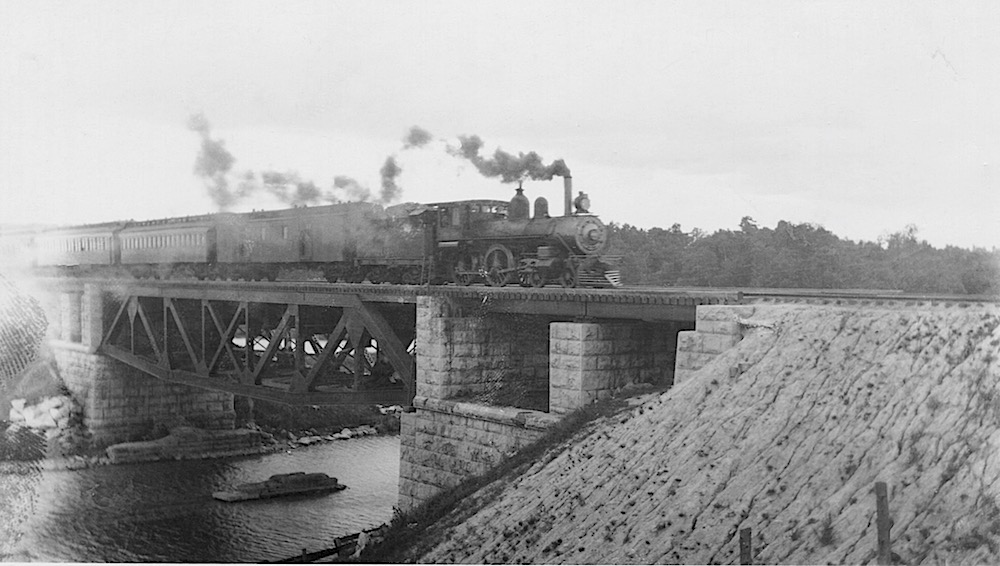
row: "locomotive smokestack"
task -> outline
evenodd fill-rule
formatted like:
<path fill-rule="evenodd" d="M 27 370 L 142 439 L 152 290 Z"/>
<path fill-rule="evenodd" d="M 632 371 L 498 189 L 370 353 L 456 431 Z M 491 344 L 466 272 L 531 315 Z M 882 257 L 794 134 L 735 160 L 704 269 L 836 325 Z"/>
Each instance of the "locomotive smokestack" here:
<path fill-rule="evenodd" d="M 565 209 L 564 216 L 571 216 L 572 212 L 572 177 L 569 175 L 564 175 L 564 201 Z"/>

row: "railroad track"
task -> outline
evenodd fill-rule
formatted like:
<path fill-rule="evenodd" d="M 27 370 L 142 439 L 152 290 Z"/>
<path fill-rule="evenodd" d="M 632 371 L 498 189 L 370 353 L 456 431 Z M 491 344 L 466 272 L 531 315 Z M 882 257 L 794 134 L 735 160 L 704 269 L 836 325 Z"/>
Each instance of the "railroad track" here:
<path fill-rule="evenodd" d="M 744 303 L 797 303 L 843 305 L 861 305 L 865 304 L 884 305 L 928 306 L 947 305 L 963 306 L 1000 303 L 1000 296 L 982 295 L 965 295 L 922 293 L 912 293 L 891 290 L 785 289 L 740 289 Z"/>
<path fill-rule="evenodd" d="M 514 285 L 504 287 L 443 285 L 431 286 L 360 283 L 355 284 L 308 281 L 279 281 L 273 282 L 216 280 L 210 281 L 129 279 L 119 280 L 82 278 L 73 280 L 53 278 L 48 280 L 53 287 L 69 284 L 97 283 L 106 287 L 124 287 L 166 290 L 224 289 L 235 293 L 258 292 L 334 293 L 357 294 L 369 299 L 384 297 L 395 301 L 411 302 L 420 295 L 517 300 L 580 301 L 607 303 L 650 304 L 733 304 L 778 303 L 839 304 L 845 305 L 872 304 L 934 305 L 941 304 L 979 304 L 1000 303 L 1000 295 L 962 295 L 906 292 L 891 290 L 851 289 L 735 288 L 627 286 L 612 289 L 547 287 L 527 288 Z"/>

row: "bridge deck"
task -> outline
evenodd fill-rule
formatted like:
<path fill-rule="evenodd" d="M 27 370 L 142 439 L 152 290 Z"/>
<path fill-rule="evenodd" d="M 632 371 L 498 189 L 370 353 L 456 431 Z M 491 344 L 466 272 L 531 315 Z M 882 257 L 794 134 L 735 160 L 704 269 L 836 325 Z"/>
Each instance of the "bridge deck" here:
<path fill-rule="evenodd" d="M 233 281 L 76 279 L 72 280 L 49 280 L 50 285 L 56 287 L 72 286 L 79 287 L 86 283 L 94 283 L 110 291 L 126 295 L 180 299 L 235 300 L 251 302 L 343 307 L 354 307 L 357 302 L 411 304 L 420 296 L 441 296 L 472 304 L 488 305 L 491 311 L 587 318 L 635 319 L 653 321 L 694 321 L 695 306 L 707 304 L 740 304 L 743 300 L 742 290 L 735 289 L 630 287 L 615 289 L 567 289 L 556 287 L 539 288 L 470 286 L 426 286 L 323 283 L 319 282 L 257 282 Z"/>

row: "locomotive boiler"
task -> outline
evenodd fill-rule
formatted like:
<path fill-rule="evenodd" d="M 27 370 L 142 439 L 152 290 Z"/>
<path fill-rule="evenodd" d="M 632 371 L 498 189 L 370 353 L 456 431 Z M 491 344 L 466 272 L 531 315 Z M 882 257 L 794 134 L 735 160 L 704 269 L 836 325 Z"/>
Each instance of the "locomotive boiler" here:
<path fill-rule="evenodd" d="M 438 211 L 437 234 L 438 256 L 457 284 L 466 285 L 480 279 L 492 286 L 502 286 L 515 281 L 524 286 L 540 287 L 550 283 L 557 283 L 565 287 L 588 286 L 620 286 L 620 276 L 613 266 L 614 259 L 602 254 L 608 244 L 608 229 L 598 217 L 589 213 L 589 207 L 581 194 L 576 203 L 576 211 L 571 210 L 572 178 L 564 177 L 565 211 L 563 216 L 551 217 L 548 212 L 548 202 L 542 197 L 535 200 L 533 216 L 521 186 L 510 201 L 463 201 L 430 205 Z"/>

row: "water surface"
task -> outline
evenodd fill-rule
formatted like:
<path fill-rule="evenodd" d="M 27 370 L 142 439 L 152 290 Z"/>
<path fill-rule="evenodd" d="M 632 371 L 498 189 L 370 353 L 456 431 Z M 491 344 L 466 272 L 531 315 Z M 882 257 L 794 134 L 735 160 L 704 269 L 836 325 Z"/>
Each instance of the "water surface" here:
<path fill-rule="evenodd" d="M 334 537 L 350 534 L 389 521 L 397 501 L 399 465 L 399 436 L 378 436 L 327 443 L 274 454 L 239 459 L 179 461 L 98 467 L 84 470 L 45 470 L 36 483 L 32 514 L 21 530 L 24 534 L 11 558 L 18 561 L 75 562 L 254 562 L 274 560 L 329 547 Z M 210 493 L 243 482 L 261 481 L 273 474 L 297 471 L 322 472 L 338 478 L 349 489 L 322 496 L 302 496 L 235 503 L 216 502 Z"/>

